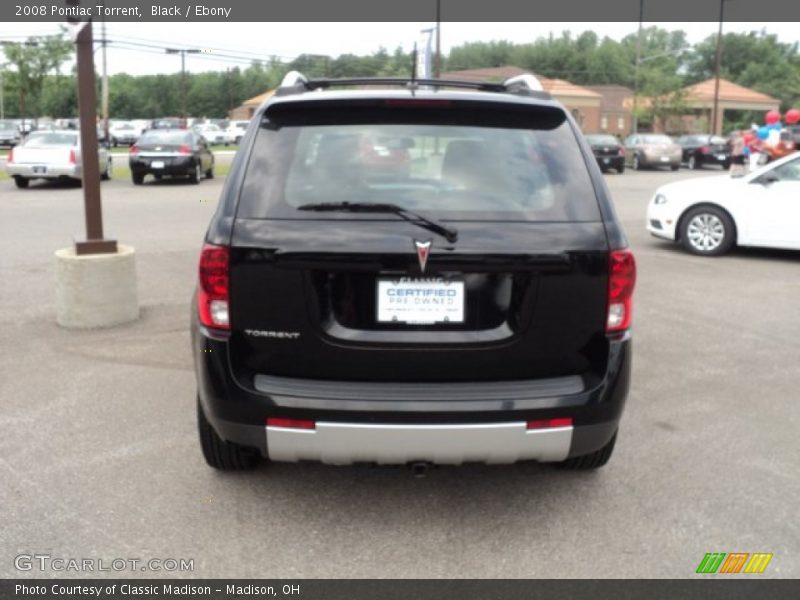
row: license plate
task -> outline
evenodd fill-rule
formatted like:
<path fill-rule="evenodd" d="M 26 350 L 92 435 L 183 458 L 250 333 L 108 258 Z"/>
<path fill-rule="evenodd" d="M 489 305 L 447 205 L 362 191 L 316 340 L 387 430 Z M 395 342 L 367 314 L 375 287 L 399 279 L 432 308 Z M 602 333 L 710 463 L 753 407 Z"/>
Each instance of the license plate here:
<path fill-rule="evenodd" d="M 726 160 L 726 156 L 723 154 L 719 154 L 721 155 L 717 155 L 717 159 L 721 161 L 725 161 Z"/>
<path fill-rule="evenodd" d="M 35 174 L 43 174 L 47 172 L 47 167 L 45 166 L 36 166 L 32 167 L 32 172 Z"/>
<path fill-rule="evenodd" d="M 162 169 L 166 166 L 164 161 L 152 161 L 150 165 L 152 167 L 150 168 L 158 169 Z"/>
<path fill-rule="evenodd" d="M 669 157 L 667 156 L 663 156 L 661 157 L 660 158 L 661 162 L 667 162 L 669 161 Z"/>
<path fill-rule="evenodd" d="M 604 158 L 604 164 L 609 164 L 610 160 L 609 158 Z"/>
<path fill-rule="evenodd" d="M 383 323 L 432 324 L 445 323 L 464 323 L 465 288 L 463 281 L 448 281 L 441 279 L 422 279 L 402 278 L 398 280 L 382 279 L 378 281 L 377 292 L 377 321 Z"/>

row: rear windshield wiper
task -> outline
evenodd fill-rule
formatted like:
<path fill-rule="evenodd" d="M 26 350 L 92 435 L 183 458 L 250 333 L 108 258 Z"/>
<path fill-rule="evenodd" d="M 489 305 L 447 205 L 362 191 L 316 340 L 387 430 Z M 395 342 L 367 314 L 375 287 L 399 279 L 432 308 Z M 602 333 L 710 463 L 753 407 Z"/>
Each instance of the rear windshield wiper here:
<path fill-rule="evenodd" d="M 397 215 L 409 222 L 445 237 L 447 241 L 453 243 L 459 238 L 457 229 L 439 222 L 414 211 L 409 210 L 398 205 L 389 203 L 376 203 L 325 202 L 299 205 L 296 210 L 317 211 L 379 213 L 392 213 Z"/>

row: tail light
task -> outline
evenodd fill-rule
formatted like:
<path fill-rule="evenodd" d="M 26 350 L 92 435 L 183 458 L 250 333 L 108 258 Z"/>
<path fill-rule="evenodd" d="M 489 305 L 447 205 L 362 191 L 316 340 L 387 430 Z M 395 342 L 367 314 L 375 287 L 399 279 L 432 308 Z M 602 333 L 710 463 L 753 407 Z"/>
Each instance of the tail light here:
<path fill-rule="evenodd" d="M 76 163 L 76 154 L 74 149 L 70 149 L 69 156 L 68 160 L 69 164 L 75 165 Z"/>
<path fill-rule="evenodd" d="M 205 244 L 202 249 L 199 264 L 199 288 L 197 296 L 198 304 L 198 312 L 201 323 L 205 326 L 222 329 L 229 329 L 229 251 L 228 247 Z"/>
<path fill-rule="evenodd" d="M 608 333 L 623 331 L 630 327 L 632 316 L 632 299 L 636 277 L 636 269 L 634 256 L 629 249 L 610 251 L 609 257 L 608 307 L 606 329 Z"/>
<path fill-rule="evenodd" d="M 191 150 L 189 146 L 187 145 L 181 145 L 178 150 L 179 153 L 183 155 L 187 155 L 191 154 Z"/>
<path fill-rule="evenodd" d="M 526 429 L 530 430 L 533 429 L 544 429 L 564 427 L 573 427 L 573 418 L 551 418 L 553 419 L 530 420 L 526 422 Z"/>
<path fill-rule="evenodd" d="M 707 154 L 711 151 L 710 150 L 709 146 L 703 146 L 699 148 L 699 151 L 703 154 Z"/>
<path fill-rule="evenodd" d="M 12 146 L 9 150 L 7 157 L 7 164 L 11 164 L 13 161 L 13 155 L 14 149 Z"/>
<path fill-rule="evenodd" d="M 132 144 L 129 151 L 130 153 L 130 155 L 136 155 L 138 154 L 140 150 L 138 146 L 136 144 Z"/>
<path fill-rule="evenodd" d="M 316 422 L 312 420 L 268 417 L 266 421 L 267 426 L 276 427 L 296 429 L 302 429 L 311 430 L 315 429 Z"/>

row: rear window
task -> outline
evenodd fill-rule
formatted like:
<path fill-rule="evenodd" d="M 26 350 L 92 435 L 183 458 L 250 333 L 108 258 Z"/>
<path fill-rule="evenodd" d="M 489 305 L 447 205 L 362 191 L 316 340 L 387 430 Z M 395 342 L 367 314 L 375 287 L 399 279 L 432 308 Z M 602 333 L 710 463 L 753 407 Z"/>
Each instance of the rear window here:
<path fill-rule="evenodd" d="M 595 144 L 617 145 L 619 141 L 614 136 L 610 135 L 587 135 L 586 137 L 587 141 L 591 144 Z"/>
<path fill-rule="evenodd" d="M 73 146 L 77 144 L 77 134 L 65 133 L 47 132 L 49 133 L 31 133 L 23 145 L 26 147 L 65 146 Z"/>
<path fill-rule="evenodd" d="M 172 145 L 191 144 L 191 134 L 184 131 L 160 131 L 156 130 L 145 133 L 140 139 L 138 143 L 139 146 L 152 145 Z"/>
<path fill-rule="evenodd" d="M 482 126 L 477 111 L 451 112 L 433 122 L 414 122 L 407 109 L 401 109 L 403 122 L 391 123 L 391 111 L 382 112 L 382 122 L 370 123 L 363 113 L 348 123 L 346 112 L 336 112 L 337 123 L 305 124 L 295 119 L 284 125 L 264 121 L 258 131 L 249 160 L 237 215 L 246 218 L 320 219 L 322 215 L 296 209 L 302 205 L 323 202 L 361 202 L 392 203 L 439 218 L 465 220 L 598 221 L 600 215 L 589 174 L 574 133 L 567 121 L 550 117 L 544 128 L 537 128 L 536 119 L 517 117 L 500 122 L 495 113 L 489 126 Z M 379 215 L 325 212 L 324 219 L 387 218 Z"/>
<path fill-rule="evenodd" d="M 673 143 L 672 139 L 665 135 L 642 135 L 642 143 L 647 144 L 671 144 Z"/>

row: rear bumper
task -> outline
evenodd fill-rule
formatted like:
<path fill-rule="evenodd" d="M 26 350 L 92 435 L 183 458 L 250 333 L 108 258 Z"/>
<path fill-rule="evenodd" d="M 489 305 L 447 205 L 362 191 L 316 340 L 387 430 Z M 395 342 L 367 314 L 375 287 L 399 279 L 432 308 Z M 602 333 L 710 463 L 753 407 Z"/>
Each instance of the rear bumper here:
<path fill-rule="evenodd" d="M 189 156 L 183 157 L 165 157 L 143 158 L 129 159 L 129 165 L 133 174 L 138 175 L 155 174 L 172 176 L 179 175 L 188 175 L 192 173 L 194 167 L 195 161 L 194 157 Z M 165 166 L 156 168 L 152 167 L 152 161 L 162 162 Z"/>
<path fill-rule="evenodd" d="M 319 382 L 289 378 L 261 377 L 247 388 L 231 374 L 226 336 L 195 324 L 192 329 L 193 351 L 200 403 L 207 418 L 221 439 L 258 449 L 263 456 L 277 461 L 315 460 L 335 464 L 370 462 L 392 464 L 420 461 L 447 464 L 467 462 L 506 463 L 521 460 L 558 461 L 599 450 L 610 440 L 618 426 L 629 389 L 631 340 L 628 334 L 611 339 L 608 366 L 603 380 L 588 382 L 579 377 L 538 382 L 454 383 L 421 384 L 403 383 Z M 265 425 L 268 417 L 315 420 L 315 430 L 299 430 Z M 572 426 L 527 430 L 526 421 L 571 418 Z M 385 394 L 376 394 L 375 387 L 383 387 Z"/>
<path fill-rule="evenodd" d="M 619 169 L 624 168 L 625 162 L 625 156 L 599 156 L 595 155 L 596 160 L 601 169 L 609 169 L 607 168 Z"/>
<path fill-rule="evenodd" d="M 12 163 L 6 165 L 6 171 L 9 176 L 21 176 L 27 178 L 58 178 L 62 177 L 77 178 L 81 178 L 81 170 L 79 166 L 73 165 L 46 165 L 46 172 L 36 172 L 41 165 L 33 164 L 28 164 Z"/>

